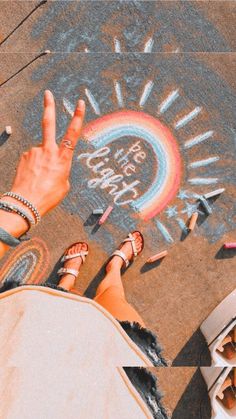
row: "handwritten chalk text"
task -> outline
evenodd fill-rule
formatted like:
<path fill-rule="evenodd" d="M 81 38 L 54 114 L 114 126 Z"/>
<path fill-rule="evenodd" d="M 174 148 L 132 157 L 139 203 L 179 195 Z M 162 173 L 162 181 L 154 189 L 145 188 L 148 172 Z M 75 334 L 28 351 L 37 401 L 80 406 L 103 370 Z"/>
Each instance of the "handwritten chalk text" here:
<path fill-rule="evenodd" d="M 130 182 L 126 182 L 123 178 L 135 175 L 137 166 L 142 164 L 146 158 L 146 153 L 143 151 L 139 140 L 126 151 L 123 148 L 116 150 L 114 155 L 109 147 L 106 146 L 94 151 L 90 153 L 83 153 L 78 156 L 78 160 L 86 159 L 86 166 L 93 171 L 92 172 L 98 176 L 87 181 L 88 188 L 95 188 L 100 187 L 100 189 L 107 189 L 109 194 L 114 197 L 114 203 L 121 206 L 129 204 L 135 200 L 140 195 L 136 187 L 140 184 L 140 180 L 134 180 Z M 106 167 L 106 165 L 110 159 L 114 159 L 119 167 L 121 173 L 116 174 L 114 170 L 110 167 Z"/>

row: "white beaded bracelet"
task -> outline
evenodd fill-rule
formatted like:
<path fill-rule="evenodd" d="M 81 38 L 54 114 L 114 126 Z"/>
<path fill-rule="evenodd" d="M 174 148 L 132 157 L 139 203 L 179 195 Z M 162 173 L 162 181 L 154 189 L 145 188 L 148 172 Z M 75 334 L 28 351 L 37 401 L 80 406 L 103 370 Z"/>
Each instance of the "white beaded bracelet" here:
<path fill-rule="evenodd" d="M 2 200 L 0 200 L 0 209 L 8 212 L 15 213 L 19 215 L 24 219 L 27 221 L 29 228 L 34 227 L 35 225 L 35 220 L 33 216 L 27 211 L 25 211 L 21 206 Z"/>

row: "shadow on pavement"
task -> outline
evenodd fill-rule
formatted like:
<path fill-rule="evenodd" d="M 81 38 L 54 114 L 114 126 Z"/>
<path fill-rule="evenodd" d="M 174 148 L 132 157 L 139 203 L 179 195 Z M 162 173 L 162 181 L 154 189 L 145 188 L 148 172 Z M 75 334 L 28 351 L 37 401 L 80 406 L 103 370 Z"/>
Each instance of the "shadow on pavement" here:
<path fill-rule="evenodd" d="M 188 385 L 185 390 L 182 396 L 173 412 L 172 419 L 211 419 L 211 406 L 207 391 L 207 387 L 199 369 L 197 369 Z"/>
<path fill-rule="evenodd" d="M 7 141 L 10 136 L 10 135 L 5 132 L 7 131 L 3 131 L 1 135 L 0 136 L 0 146 L 1 146 Z"/>
<path fill-rule="evenodd" d="M 218 251 L 215 256 L 215 259 L 225 259 L 234 258 L 232 257 L 236 256 L 236 249 L 224 249 L 224 248 L 223 244 L 222 246 Z"/>
<path fill-rule="evenodd" d="M 179 353 L 174 360 L 172 364 L 174 366 L 211 366 L 211 359 L 206 342 L 199 328 L 198 328 L 191 337 Z"/>
<path fill-rule="evenodd" d="M 97 288 L 104 277 L 106 273 L 105 269 L 107 262 L 104 263 L 104 264 L 95 276 L 88 286 L 84 293 L 84 295 L 85 297 L 93 299 L 95 296 Z"/>

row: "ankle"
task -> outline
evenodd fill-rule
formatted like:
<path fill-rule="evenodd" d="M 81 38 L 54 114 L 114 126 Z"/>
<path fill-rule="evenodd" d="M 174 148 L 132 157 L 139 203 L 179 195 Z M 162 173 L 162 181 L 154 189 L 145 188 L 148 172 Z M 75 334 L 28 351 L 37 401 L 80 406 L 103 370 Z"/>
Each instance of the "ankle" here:
<path fill-rule="evenodd" d="M 123 261 L 120 257 L 114 256 L 108 263 L 106 267 L 106 271 L 107 273 L 112 271 L 113 272 L 118 272 L 120 273 L 123 263 Z"/>
<path fill-rule="evenodd" d="M 69 274 L 65 274 L 60 280 L 58 285 L 65 289 L 69 291 L 70 289 L 74 287 L 75 281 L 75 277 L 73 275 Z"/>

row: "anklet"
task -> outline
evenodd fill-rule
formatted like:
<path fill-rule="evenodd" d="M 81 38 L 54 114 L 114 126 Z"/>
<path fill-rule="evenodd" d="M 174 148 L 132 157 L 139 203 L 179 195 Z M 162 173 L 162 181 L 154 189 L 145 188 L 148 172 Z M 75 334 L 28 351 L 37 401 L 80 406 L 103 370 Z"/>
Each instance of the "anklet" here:
<path fill-rule="evenodd" d="M 20 195 L 16 193 L 9 191 L 11 192 L 7 192 L 2 195 L 4 198 L 4 196 L 8 196 L 13 198 L 21 202 L 29 208 L 33 214 L 35 218 L 37 224 L 41 221 L 41 217 L 39 212 L 37 208 L 29 201 Z"/>
<path fill-rule="evenodd" d="M 35 226 L 35 221 L 33 217 L 26 211 L 19 206 L 5 201 L 0 200 L 0 209 L 1 209 L 8 212 L 15 213 L 19 215 L 24 219 L 27 221 L 27 222 L 30 229 L 32 226 Z"/>

